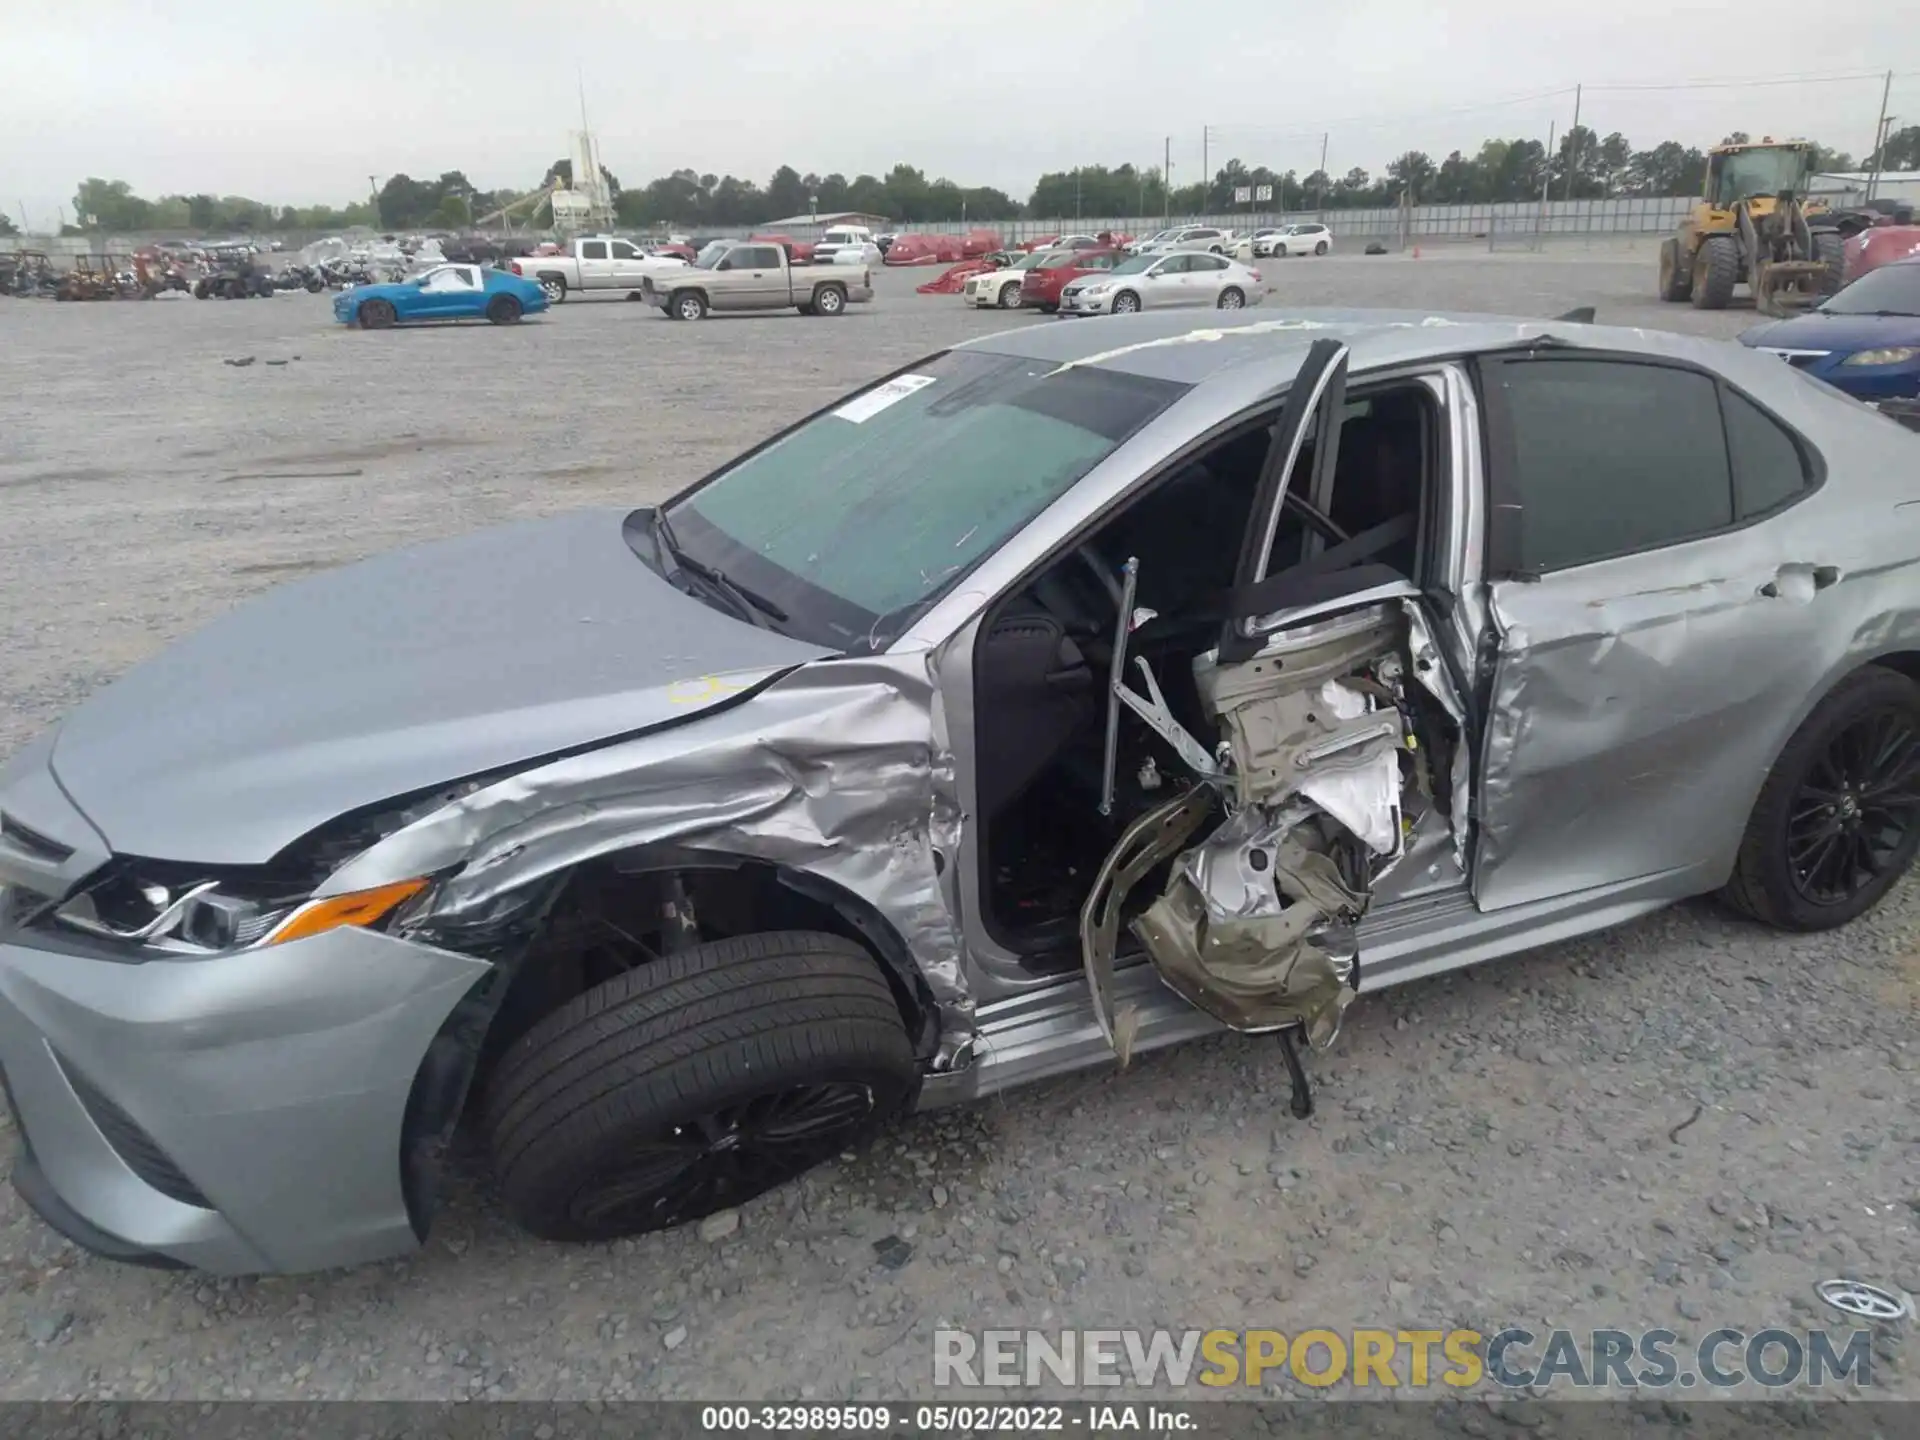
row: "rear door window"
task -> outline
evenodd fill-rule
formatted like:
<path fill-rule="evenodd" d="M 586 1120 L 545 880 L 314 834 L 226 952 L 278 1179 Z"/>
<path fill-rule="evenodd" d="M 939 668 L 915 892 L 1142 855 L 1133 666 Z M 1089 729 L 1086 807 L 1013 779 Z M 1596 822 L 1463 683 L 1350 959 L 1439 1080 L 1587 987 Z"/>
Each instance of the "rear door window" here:
<path fill-rule="evenodd" d="M 1679 543 L 1726 528 L 1736 517 L 1731 466 L 1715 381 L 1705 374 L 1675 367 L 1610 359 L 1526 359 L 1507 360 L 1488 367 L 1488 397 L 1505 442 L 1495 503 L 1519 505 L 1516 554 L 1500 558 L 1516 568 L 1539 573 Z"/>
<path fill-rule="evenodd" d="M 608 258 L 608 248 L 606 242 L 594 241 L 588 241 L 581 244 L 580 257 L 586 260 L 604 260 Z"/>

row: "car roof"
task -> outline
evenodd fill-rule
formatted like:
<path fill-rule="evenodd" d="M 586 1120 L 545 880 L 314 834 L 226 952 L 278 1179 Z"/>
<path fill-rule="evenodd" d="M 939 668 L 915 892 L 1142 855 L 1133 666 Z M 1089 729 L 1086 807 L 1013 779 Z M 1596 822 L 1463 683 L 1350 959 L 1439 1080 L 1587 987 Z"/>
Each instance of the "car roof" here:
<path fill-rule="evenodd" d="M 1166 311 L 1002 331 L 959 346 L 1060 365 L 1089 366 L 1193 385 L 1264 369 L 1276 385 L 1290 378 L 1314 340 L 1333 338 L 1349 346 L 1352 371 L 1374 370 L 1447 356 L 1507 348 L 1541 339 L 1582 347 L 1675 356 L 1723 369 L 1730 363 L 1725 343 L 1653 331 L 1481 314 L 1351 309 L 1299 309 L 1282 314 L 1245 312 L 1212 314 L 1202 320 L 1184 312 Z"/>

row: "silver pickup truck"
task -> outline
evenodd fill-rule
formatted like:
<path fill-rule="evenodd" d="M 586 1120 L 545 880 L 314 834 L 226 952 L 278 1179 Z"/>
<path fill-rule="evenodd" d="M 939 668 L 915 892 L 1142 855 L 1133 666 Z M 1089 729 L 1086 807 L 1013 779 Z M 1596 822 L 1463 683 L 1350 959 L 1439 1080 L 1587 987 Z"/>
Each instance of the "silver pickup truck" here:
<path fill-rule="evenodd" d="M 806 315 L 840 316 L 849 303 L 866 303 L 874 297 L 869 270 L 837 265 L 827 272 L 793 270 L 784 246 L 750 241 L 716 241 L 706 247 L 684 272 L 650 277 L 642 285 L 642 297 L 676 320 L 699 320 L 712 311 L 729 312 L 793 308 Z"/>

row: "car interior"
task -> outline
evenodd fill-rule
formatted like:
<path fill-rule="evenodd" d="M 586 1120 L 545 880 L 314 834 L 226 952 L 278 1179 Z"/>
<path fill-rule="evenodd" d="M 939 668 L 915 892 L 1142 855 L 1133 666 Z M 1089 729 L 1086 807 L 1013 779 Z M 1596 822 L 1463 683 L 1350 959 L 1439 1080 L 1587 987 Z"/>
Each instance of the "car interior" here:
<path fill-rule="evenodd" d="M 982 888 L 990 933 L 1032 968 L 1048 970 L 1078 965 L 1078 913 L 1095 872 L 1125 827 L 1187 779 L 1170 746 L 1129 711 L 1122 709 L 1114 807 L 1101 815 L 1107 685 L 1127 558 L 1138 559 L 1135 613 L 1152 612 L 1128 639 L 1128 659 L 1146 657 L 1177 720 L 1205 746 L 1219 738 L 1202 711 L 1192 662 L 1217 644 L 1276 414 L 1270 412 L 1176 463 L 1065 552 L 1056 555 L 982 621 L 975 652 L 976 801 L 984 836 Z M 1346 577 L 1359 589 L 1396 577 L 1418 583 L 1427 498 L 1440 461 L 1440 415 L 1429 390 L 1416 382 L 1348 391 L 1329 506 L 1320 514 L 1304 495 L 1314 471 L 1311 435 L 1292 468 L 1267 567 L 1270 576 L 1356 537 L 1359 554 L 1332 556 L 1336 590 Z"/>

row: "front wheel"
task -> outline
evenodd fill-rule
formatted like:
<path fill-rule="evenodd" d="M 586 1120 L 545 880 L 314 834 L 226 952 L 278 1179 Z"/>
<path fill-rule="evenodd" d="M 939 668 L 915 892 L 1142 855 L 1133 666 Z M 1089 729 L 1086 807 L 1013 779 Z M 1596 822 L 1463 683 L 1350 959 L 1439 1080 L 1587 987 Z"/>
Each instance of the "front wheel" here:
<path fill-rule="evenodd" d="M 1671 237 L 1662 242 L 1659 254 L 1657 291 L 1662 302 L 1675 303 L 1690 300 L 1693 278 L 1692 266 L 1683 259 L 1679 238 Z"/>
<path fill-rule="evenodd" d="M 684 321 L 697 321 L 703 319 L 709 311 L 705 297 L 696 291 L 684 291 L 671 298 L 668 312 L 676 319 Z"/>
<path fill-rule="evenodd" d="M 1871 909 L 1909 868 L 1920 845 L 1920 684 L 1897 671 L 1868 665 L 1844 679 L 1815 708 L 1790 739 L 1763 786 L 1747 826 L 1732 878 L 1721 894 L 1733 907 L 1762 922 L 1787 931 L 1818 931 L 1845 924 Z"/>
<path fill-rule="evenodd" d="M 508 295 L 498 295 L 490 301 L 485 312 L 488 320 L 495 325 L 507 325 L 519 322 L 523 313 L 521 304 L 515 297 Z"/>
<path fill-rule="evenodd" d="M 501 1196 L 519 1223 L 543 1239 L 592 1242 L 667 1228 L 743 1203 L 863 1140 L 915 1096 L 919 1069 L 890 987 L 870 955 L 856 942 L 814 932 L 775 932 L 717 941 L 640 966 L 581 995 L 543 1019 L 507 1050 L 491 1084 L 485 1118 Z"/>
<path fill-rule="evenodd" d="M 1002 286 L 998 294 L 997 303 L 1000 309 L 1008 309 L 1019 308 L 1021 301 L 1021 282 L 1008 282 Z"/>
<path fill-rule="evenodd" d="M 395 324 L 397 317 L 394 307 L 387 301 L 372 299 L 362 303 L 358 309 L 357 318 L 360 328 L 369 329 L 390 328 Z"/>
<path fill-rule="evenodd" d="M 1124 291 L 1116 296 L 1112 304 L 1112 314 L 1129 314 L 1138 312 L 1141 307 L 1141 303 L 1137 295 L 1130 291 Z"/>
<path fill-rule="evenodd" d="M 1224 310 L 1237 310 L 1243 308 L 1245 304 L 1245 295 L 1239 288 L 1230 286 L 1220 293 L 1217 302 L 1217 308 Z"/>

